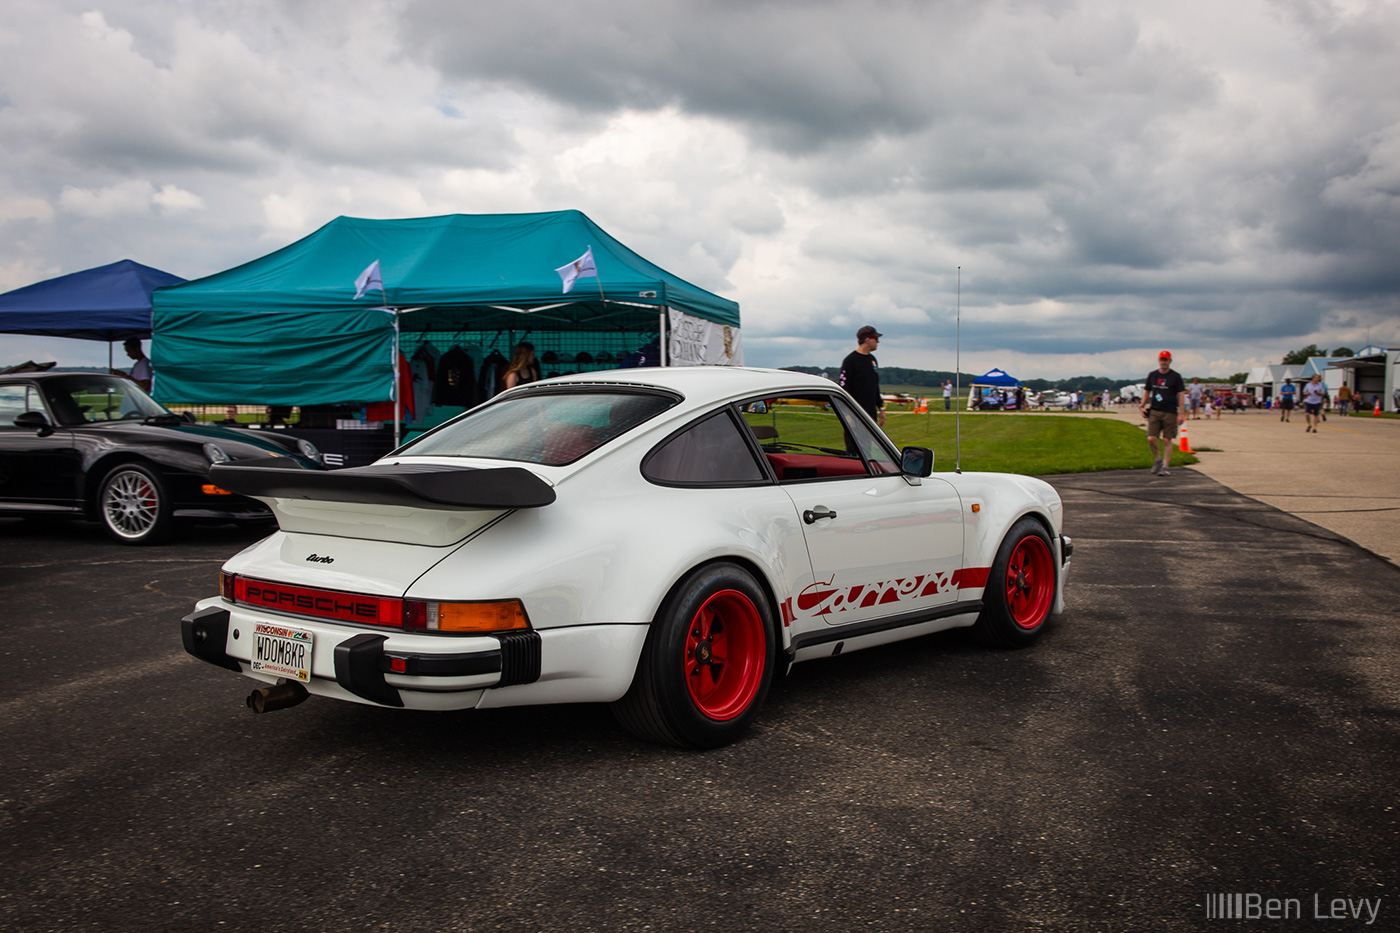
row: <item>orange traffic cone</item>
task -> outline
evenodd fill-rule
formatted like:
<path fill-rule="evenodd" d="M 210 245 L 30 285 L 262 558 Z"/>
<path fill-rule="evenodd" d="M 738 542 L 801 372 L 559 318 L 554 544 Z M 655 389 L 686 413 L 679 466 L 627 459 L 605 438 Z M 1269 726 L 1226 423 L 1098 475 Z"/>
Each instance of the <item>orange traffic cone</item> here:
<path fill-rule="evenodd" d="M 1380 415 L 1382 411 L 1380 399 L 1381 398 L 1377 397 L 1373 414 L 1376 415 Z"/>
<path fill-rule="evenodd" d="M 1185 424 L 1181 424 L 1179 431 L 1179 450 L 1183 453 L 1194 453 L 1189 447 L 1188 430 Z"/>

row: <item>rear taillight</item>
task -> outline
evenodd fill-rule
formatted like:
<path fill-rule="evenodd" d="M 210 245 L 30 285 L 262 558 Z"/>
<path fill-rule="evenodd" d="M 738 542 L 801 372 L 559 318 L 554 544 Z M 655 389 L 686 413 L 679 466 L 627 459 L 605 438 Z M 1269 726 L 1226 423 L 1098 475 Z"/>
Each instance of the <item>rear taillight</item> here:
<path fill-rule="evenodd" d="M 390 626 L 425 632 L 480 633 L 529 629 L 530 625 L 522 603 L 518 599 L 462 602 L 408 600 L 272 583 L 223 572 L 220 576 L 220 592 L 223 599 L 255 607 L 343 622 Z"/>
<path fill-rule="evenodd" d="M 499 601 L 448 602 L 404 600 L 404 627 L 431 631 L 454 632 L 492 632 L 525 629 L 530 627 L 522 602 L 515 599 Z"/>

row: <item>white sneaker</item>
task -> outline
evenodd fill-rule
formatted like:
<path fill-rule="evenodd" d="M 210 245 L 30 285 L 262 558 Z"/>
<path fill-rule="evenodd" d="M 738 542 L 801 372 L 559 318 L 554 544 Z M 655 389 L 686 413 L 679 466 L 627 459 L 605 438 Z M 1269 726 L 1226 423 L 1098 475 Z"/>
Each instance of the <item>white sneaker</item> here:
<path fill-rule="evenodd" d="M 1155 475 L 1160 473 L 1163 468 L 1163 462 L 1160 458 L 1155 460 L 1150 472 Z"/>

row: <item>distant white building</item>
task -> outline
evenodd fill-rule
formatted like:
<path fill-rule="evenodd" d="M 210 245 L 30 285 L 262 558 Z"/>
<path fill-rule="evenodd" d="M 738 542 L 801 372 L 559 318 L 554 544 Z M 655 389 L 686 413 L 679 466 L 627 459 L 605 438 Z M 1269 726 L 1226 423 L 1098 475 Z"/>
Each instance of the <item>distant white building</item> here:
<path fill-rule="evenodd" d="M 1303 366 L 1296 364 L 1276 364 L 1253 368 L 1245 384 L 1260 402 L 1270 399 L 1274 396 L 1276 389 L 1286 382 L 1308 381 L 1301 378 Z"/>
<path fill-rule="evenodd" d="M 1344 380 L 1353 388 L 1356 410 L 1372 410 L 1379 398 L 1383 411 L 1397 412 L 1395 393 L 1400 384 L 1400 348 L 1387 348 L 1376 346 L 1365 347 L 1354 357 L 1330 361 L 1332 368 L 1342 372 Z"/>

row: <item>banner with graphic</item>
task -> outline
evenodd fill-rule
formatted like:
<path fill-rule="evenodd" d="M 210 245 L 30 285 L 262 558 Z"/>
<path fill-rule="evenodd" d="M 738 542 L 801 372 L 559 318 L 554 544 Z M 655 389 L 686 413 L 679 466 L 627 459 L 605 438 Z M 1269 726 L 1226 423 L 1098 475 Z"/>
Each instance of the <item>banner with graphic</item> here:
<path fill-rule="evenodd" d="M 669 328 L 667 354 L 667 364 L 674 366 L 697 365 L 743 365 L 743 355 L 739 328 L 709 321 L 672 309 L 668 310 Z"/>

